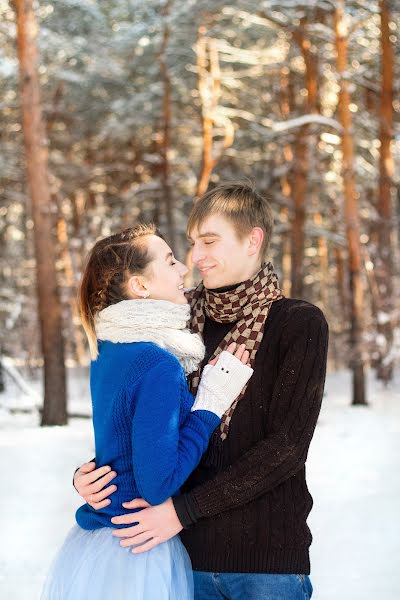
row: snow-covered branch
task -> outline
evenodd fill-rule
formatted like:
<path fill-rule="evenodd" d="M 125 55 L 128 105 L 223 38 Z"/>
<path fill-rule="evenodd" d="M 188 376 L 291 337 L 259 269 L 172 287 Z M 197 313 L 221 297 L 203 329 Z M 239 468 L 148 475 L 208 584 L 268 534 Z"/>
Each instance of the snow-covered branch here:
<path fill-rule="evenodd" d="M 220 107 L 219 110 L 229 117 L 237 117 L 256 124 L 261 127 L 276 133 L 280 133 L 310 124 L 316 124 L 329 127 L 341 132 L 342 128 L 341 124 L 335 119 L 316 114 L 308 114 L 284 121 L 276 122 L 271 119 L 264 118 L 259 122 L 256 121 L 256 117 L 250 112 L 243 110 L 224 107 Z"/>
<path fill-rule="evenodd" d="M 295 128 L 302 127 L 303 125 L 314 124 L 324 125 L 332 128 L 340 132 L 342 131 L 342 126 L 337 120 L 317 114 L 307 114 L 286 121 L 278 122 L 274 122 L 269 119 L 263 119 L 260 123 L 266 127 L 270 127 L 274 132 L 283 132 Z"/>

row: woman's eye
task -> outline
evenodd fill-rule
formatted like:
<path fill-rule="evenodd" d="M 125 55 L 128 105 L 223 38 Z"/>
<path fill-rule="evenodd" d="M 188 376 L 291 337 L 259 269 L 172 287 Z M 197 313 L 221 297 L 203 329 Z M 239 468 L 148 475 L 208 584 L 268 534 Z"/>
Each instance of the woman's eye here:
<path fill-rule="evenodd" d="M 177 263 L 175 262 L 171 262 L 171 266 L 175 265 Z"/>
<path fill-rule="evenodd" d="M 216 240 L 212 241 L 204 242 L 205 245 L 210 245 L 214 243 L 215 241 Z"/>

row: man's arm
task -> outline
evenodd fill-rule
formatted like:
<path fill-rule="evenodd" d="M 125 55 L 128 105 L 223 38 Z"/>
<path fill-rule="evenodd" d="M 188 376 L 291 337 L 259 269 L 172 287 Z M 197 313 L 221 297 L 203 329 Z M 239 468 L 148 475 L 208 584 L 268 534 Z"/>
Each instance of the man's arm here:
<path fill-rule="evenodd" d="M 322 313 L 315 307 L 306 306 L 295 309 L 282 334 L 281 345 L 284 350 L 282 362 L 273 391 L 272 402 L 275 407 L 271 434 L 257 444 L 232 465 L 212 479 L 196 487 L 190 492 L 174 498 L 172 503 L 146 508 L 140 512 L 140 522 L 137 526 L 118 530 L 117 537 L 130 537 L 126 545 L 134 544 L 136 535 L 151 531 L 154 540 L 165 540 L 168 532 L 178 530 L 178 525 L 189 526 L 201 518 L 215 515 L 248 502 L 266 493 L 290 477 L 304 466 L 309 446 L 319 414 L 325 379 L 328 338 L 328 326 Z M 129 525 L 131 514 L 113 518 L 111 522 Z M 139 508 L 141 500 L 135 500 L 125 508 Z M 138 547 L 133 552 L 138 553 L 148 548 Z M 162 520 L 158 518 L 162 510 Z"/>
<path fill-rule="evenodd" d="M 285 353 L 274 388 L 272 398 L 273 412 L 272 433 L 258 443 L 232 465 L 212 479 L 196 487 L 188 493 L 174 498 L 174 504 L 178 517 L 183 525 L 188 526 L 201 518 L 212 516 L 246 503 L 268 492 L 292 476 L 304 466 L 320 410 L 325 380 L 328 340 L 328 328 L 325 318 L 319 309 L 307 306 L 306 312 L 302 306 L 294 311 L 283 332 L 281 344 L 285 344 Z"/>

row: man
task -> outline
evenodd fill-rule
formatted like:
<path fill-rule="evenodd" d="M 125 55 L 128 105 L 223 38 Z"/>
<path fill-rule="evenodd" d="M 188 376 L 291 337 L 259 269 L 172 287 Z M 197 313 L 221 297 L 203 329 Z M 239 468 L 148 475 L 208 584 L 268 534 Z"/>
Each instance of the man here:
<path fill-rule="evenodd" d="M 193 565 L 196 600 L 223 599 L 306 599 L 311 597 L 309 550 L 312 536 L 305 522 L 313 504 L 305 480 L 305 461 L 319 413 L 325 378 L 328 337 L 327 322 L 318 308 L 301 300 L 287 299 L 282 296 L 272 265 L 265 260 L 271 238 L 273 221 L 270 204 L 248 185 L 226 184 L 213 189 L 198 200 L 189 216 L 188 236 L 193 249 L 192 258 L 202 277 L 202 282 L 189 297 L 192 308 L 192 329 L 202 333 L 207 351 L 205 364 L 231 342 L 246 343 L 254 373 L 246 390 L 224 417 L 199 465 L 186 483 L 181 494 L 158 506 L 150 507 L 144 500 L 136 499 L 123 506 L 144 510 L 114 518 L 112 522 L 128 526 L 115 532 L 124 545 L 139 544 L 133 552 L 143 552 L 179 533 L 188 551 Z M 114 488 L 108 485 L 115 475 L 107 466 L 96 470 L 93 462 L 78 469 L 74 482 L 80 494 L 96 508 L 104 506 Z M 199 377 L 199 372 L 189 382 L 194 393 Z"/>

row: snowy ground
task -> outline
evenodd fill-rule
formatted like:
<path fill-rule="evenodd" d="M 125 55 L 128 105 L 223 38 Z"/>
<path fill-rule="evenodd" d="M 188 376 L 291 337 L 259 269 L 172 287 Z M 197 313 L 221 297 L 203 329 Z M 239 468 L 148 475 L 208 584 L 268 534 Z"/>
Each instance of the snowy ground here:
<path fill-rule="evenodd" d="M 349 408 L 350 381 L 347 373 L 329 375 L 323 408 L 308 460 L 308 480 L 315 504 L 309 521 L 314 537 L 311 556 L 312 564 L 313 600 L 398 600 L 400 596 L 398 577 L 400 566 L 400 385 L 400 375 L 386 392 L 371 378 L 369 384 L 370 408 Z M 0 467 L 2 475 L 0 502 L 1 537 L 0 556 L 0 598 L 6 600 L 33 600 L 39 597 L 40 588 L 51 558 L 73 522 L 74 512 L 80 501 L 72 489 L 71 480 L 74 467 L 93 455 L 93 437 L 89 420 L 73 419 L 68 427 L 40 429 L 31 415 L 10 415 L 3 405 L 10 405 L 10 397 L 3 394 L 0 398 Z M 71 388 L 75 412 L 86 412 L 88 405 L 84 379 L 78 378 Z M 23 402 L 12 398 L 13 404 Z"/>

